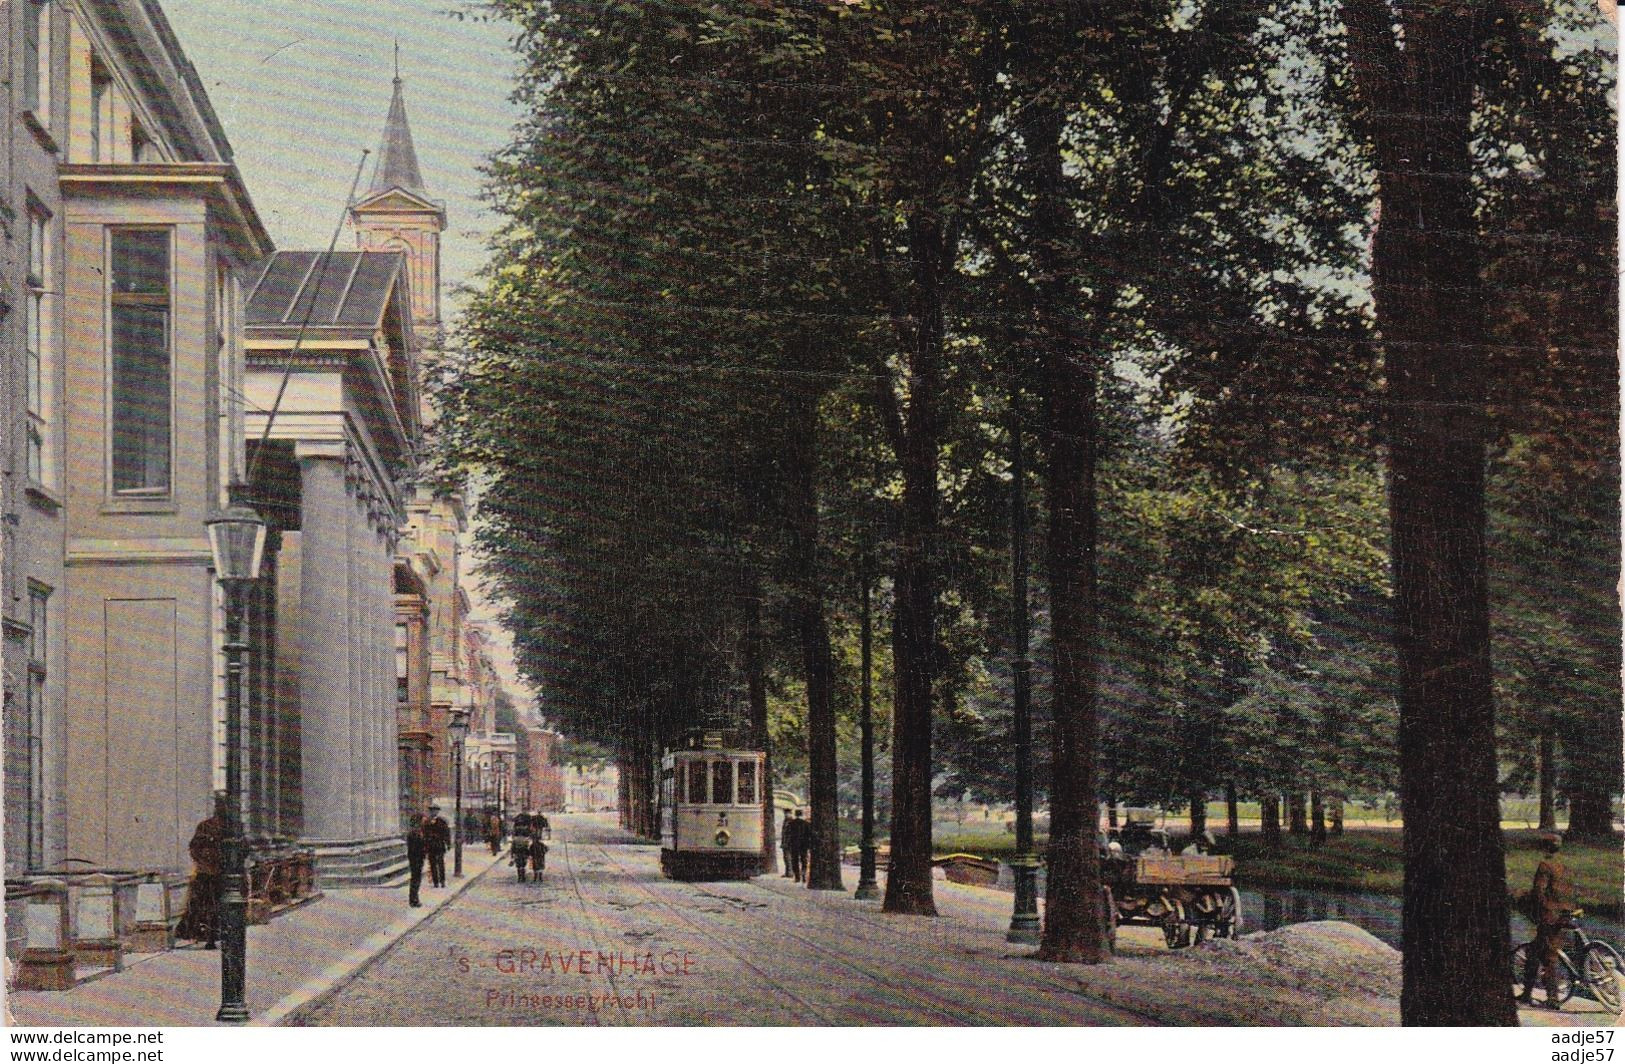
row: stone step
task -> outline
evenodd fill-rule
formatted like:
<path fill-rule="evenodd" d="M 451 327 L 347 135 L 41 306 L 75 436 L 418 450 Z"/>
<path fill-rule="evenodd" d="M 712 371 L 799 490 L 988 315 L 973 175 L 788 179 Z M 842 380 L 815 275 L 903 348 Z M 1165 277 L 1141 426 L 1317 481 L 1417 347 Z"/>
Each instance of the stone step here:
<path fill-rule="evenodd" d="M 350 843 L 309 843 L 316 856 L 317 884 L 324 889 L 347 889 L 395 885 L 403 881 L 407 874 L 405 842 L 398 837 L 381 838 Z"/>

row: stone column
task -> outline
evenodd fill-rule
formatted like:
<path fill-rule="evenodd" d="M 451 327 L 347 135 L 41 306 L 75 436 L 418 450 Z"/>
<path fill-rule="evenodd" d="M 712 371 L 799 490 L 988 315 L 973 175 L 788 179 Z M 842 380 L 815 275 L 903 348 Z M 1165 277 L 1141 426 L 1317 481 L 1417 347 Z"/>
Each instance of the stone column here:
<path fill-rule="evenodd" d="M 346 549 L 350 562 L 348 573 L 348 600 L 346 637 L 350 655 L 351 667 L 347 680 L 347 697 L 352 708 L 351 726 L 347 739 L 353 783 L 349 797 L 353 838 L 369 835 L 366 802 L 371 782 L 366 758 L 368 717 L 365 690 L 365 641 L 363 632 L 364 610 L 359 601 L 368 581 L 361 544 L 359 503 L 355 496 L 357 481 L 352 467 L 348 481 Z"/>
<path fill-rule="evenodd" d="M 352 757 L 351 624 L 349 541 L 352 507 L 347 491 L 342 445 L 335 454 L 317 445 L 301 445 L 296 452 L 301 470 L 302 502 L 299 656 L 300 737 L 303 833 L 314 839 L 346 840 L 354 837 L 352 803 L 357 780 Z"/>

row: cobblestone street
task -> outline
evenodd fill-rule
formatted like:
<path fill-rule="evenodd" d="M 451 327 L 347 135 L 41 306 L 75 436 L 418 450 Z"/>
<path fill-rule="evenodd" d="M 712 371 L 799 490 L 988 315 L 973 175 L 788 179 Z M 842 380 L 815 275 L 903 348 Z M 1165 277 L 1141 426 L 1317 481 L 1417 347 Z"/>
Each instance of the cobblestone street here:
<path fill-rule="evenodd" d="M 1154 1018 L 1080 994 L 1078 982 L 1049 966 L 1009 959 L 1014 949 L 1003 941 L 999 913 L 964 908 L 939 918 L 881 917 L 876 902 L 855 902 L 848 893 L 814 893 L 776 876 L 740 883 L 677 883 L 660 877 L 657 847 L 635 843 L 603 818 L 558 817 L 544 883 L 519 883 L 506 865 L 495 868 L 463 896 L 335 994 L 290 1021 L 315 1025 L 514 1024 L 604 1025 L 971 1024 L 1135 1024 Z"/>

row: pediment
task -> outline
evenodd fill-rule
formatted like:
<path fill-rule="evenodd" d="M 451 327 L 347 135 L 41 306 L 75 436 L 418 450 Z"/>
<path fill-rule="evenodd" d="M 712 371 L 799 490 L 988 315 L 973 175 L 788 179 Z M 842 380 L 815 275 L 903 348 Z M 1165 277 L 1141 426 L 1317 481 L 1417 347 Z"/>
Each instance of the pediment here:
<path fill-rule="evenodd" d="M 421 211 L 440 213 L 444 210 L 440 204 L 398 187 L 393 187 L 370 195 L 358 201 L 352 209 L 359 212 L 366 210 Z"/>

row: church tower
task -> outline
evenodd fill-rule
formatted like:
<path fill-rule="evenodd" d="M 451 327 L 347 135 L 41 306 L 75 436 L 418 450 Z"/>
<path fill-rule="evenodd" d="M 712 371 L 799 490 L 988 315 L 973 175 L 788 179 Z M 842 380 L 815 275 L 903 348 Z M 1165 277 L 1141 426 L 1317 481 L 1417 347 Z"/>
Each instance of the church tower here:
<path fill-rule="evenodd" d="M 366 194 L 350 209 L 360 249 L 372 251 L 403 251 L 407 258 L 415 333 L 426 364 L 433 362 L 442 346 L 442 325 L 440 301 L 440 238 L 448 223 L 444 203 L 431 199 L 424 185 L 407 116 L 397 58 L 397 71 L 393 83 L 393 96 L 371 185 Z"/>

